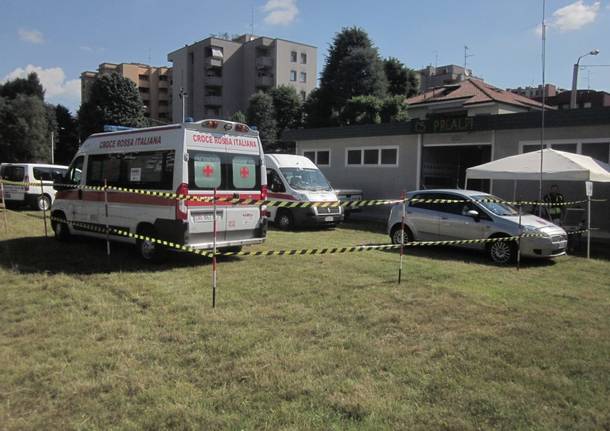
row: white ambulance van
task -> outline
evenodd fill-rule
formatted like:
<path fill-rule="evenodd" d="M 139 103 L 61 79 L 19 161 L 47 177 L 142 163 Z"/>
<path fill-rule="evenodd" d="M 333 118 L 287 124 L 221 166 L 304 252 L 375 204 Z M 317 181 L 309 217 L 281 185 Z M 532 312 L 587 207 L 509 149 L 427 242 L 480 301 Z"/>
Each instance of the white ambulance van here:
<path fill-rule="evenodd" d="M 269 186 L 269 200 L 319 202 L 334 202 L 338 201 L 337 195 L 318 167 L 308 158 L 303 156 L 287 154 L 265 154 L 265 162 L 267 173 L 267 179 Z M 283 208 L 279 207 L 269 207 L 269 217 L 280 229 L 287 229 L 297 226 L 318 225 L 333 226 L 343 220 L 343 207 Z"/>
<path fill-rule="evenodd" d="M 212 203 L 190 200 L 180 201 L 159 196 L 115 191 L 107 191 L 108 218 L 105 213 L 105 192 L 88 189 L 83 186 L 110 186 L 162 192 L 173 192 L 181 195 L 212 197 L 215 189 L 218 198 L 266 199 L 266 179 L 262 146 L 257 132 L 242 124 L 218 120 L 203 120 L 198 122 L 96 134 L 92 135 L 83 143 L 71 164 L 66 175 L 56 180 L 57 196 L 52 207 L 53 227 L 56 237 L 61 241 L 74 234 L 105 238 L 99 230 L 108 224 L 111 228 L 169 241 L 197 249 L 211 249 L 213 245 L 213 223 L 216 218 L 216 244 L 220 251 L 235 251 L 246 245 L 262 243 L 266 236 L 267 224 L 265 207 L 234 205 L 226 202 L 217 202 L 215 215 Z M 114 240 L 135 243 L 144 260 L 159 261 L 165 250 L 154 242 L 113 235 Z"/>
<path fill-rule="evenodd" d="M 4 184 L 4 196 L 8 204 L 22 205 L 26 205 L 36 210 L 49 210 L 56 194 L 53 188 L 53 177 L 65 173 L 68 166 L 45 164 L 23 163 L 4 163 L 0 165 L 0 177 L 10 183 Z M 26 184 L 11 184 L 12 182 L 24 183 Z"/>

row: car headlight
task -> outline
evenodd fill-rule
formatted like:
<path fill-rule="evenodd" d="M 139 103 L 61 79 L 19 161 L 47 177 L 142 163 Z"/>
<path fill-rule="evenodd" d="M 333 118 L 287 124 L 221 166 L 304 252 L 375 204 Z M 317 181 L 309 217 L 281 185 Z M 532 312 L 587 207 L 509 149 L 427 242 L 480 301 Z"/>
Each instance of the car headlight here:
<path fill-rule="evenodd" d="M 522 226 L 521 231 L 522 234 L 541 234 L 541 233 L 537 228 L 530 226 Z"/>

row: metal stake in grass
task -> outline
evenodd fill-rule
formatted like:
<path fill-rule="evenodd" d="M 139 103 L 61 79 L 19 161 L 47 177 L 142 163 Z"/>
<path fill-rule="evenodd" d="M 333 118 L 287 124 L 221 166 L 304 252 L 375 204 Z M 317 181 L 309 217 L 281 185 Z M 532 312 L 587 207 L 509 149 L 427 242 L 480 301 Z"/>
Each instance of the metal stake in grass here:
<path fill-rule="evenodd" d="M 216 270 L 216 233 L 217 229 L 216 216 L 216 194 L 217 192 L 215 187 L 213 193 L 213 245 L 212 268 L 212 308 L 215 308 L 216 300 L 217 273 Z"/>
<path fill-rule="evenodd" d="M 46 204 L 47 203 L 43 202 L 43 215 L 44 227 L 45 237 L 48 237 L 47 221 L 46 212 Z M 44 202 L 44 186 L 42 178 L 40 181 L 41 191 L 41 198 Z"/>
<path fill-rule="evenodd" d="M 404 254 L 405 234 L 405 221 L 406 199 L 406 194 L 404 190 L 401 195 L 402 203 L 401 226 L 401 236 L 400 255 L 400 259 L 398 277 L 398 283 L 401 284 L 401 279 L 403 263 Z"/>
<path fill-rule="evenodd" d="M 519 227 L 518 225 L 519 233 L 517 243 L 517 253 L 516 260 L 517 270 L 521 269 L 520 268 L 521 250 L 522 227 L 522 209 L 521 205 L 518 205 L 519 217 Z"/>
<path fill-rule="evenodd" d="M 2 210 L 4 219 L 5 233 L 8 234 L 8 226 L 7 211 L 5 195 L 4 190 L 4 183 L 0 178 L 0 195 L 1 199 L 0 208 Z"/>
<path fill-rule="evenodd" d="M 110 232 L 108 220 L 109 220 L 108 199 L 108 192 L 107 181 L 108 180 L 104 179 L 104 193 L 105 215 L 105 219 L 106 223 L 105 227 L 106 233 L 106 242 L 107 256 L 110 256 L 110 243 L 109 238 Z"/>

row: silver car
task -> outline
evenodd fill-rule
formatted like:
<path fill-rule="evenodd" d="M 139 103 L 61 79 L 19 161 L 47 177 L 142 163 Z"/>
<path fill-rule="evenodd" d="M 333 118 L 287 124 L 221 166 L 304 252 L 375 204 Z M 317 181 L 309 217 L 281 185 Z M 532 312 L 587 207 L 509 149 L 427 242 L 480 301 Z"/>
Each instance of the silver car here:
<path fill-rule="evenodd" d="M 409 201 L 406 205 L 405 222 L 406 241 L 421 241 L 478 239 L 517 236 L 521 233 L 541 235 L 534 237 L 522 237 L 521 242 L 521 256 L 555 258 L 564 254 L 567 246 L 567 234 L 562 228 L 550 222 L 531 214 L 522 215 L 520 227 L 518 209 L 506 203 L 486 202 L 480 201 L 486 199 L 501 200 L 497 197 L 478 191 L 445 189 L 416 191 L 408 193 L 408 198 L 431 200 L 460 200 L 464 202 L 442 203 Z M 466 245 L 472 248 L 478 248 L 486 251 L 494 262 L 504 264 L 516 259 L 517 247 L 516 241 L 497 241 L 495 242 Z M 401 219 L 402 213 L 402 203 L 392 207 L 387 225 L 387 231 L 393 243 L 398 244 L 402 241 Z"/>

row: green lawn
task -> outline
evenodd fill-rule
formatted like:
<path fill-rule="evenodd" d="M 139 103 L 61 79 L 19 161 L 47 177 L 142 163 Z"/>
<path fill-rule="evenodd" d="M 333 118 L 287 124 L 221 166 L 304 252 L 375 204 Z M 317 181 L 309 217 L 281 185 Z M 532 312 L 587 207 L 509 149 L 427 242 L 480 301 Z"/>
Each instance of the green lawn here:
<path fill-rule="evenodd" d="M 408 250 L 403 284 L 397 285 L 398 253 L 376 251 L 326 256 L 226 258 L 220 261 L 217 309 L 211 309 L 211 266 L 206 258 L 175 254 L 166 265 L 154 266 L 141 263 L 129 246 L 113 244 L 113 255 L 107 260 L 103 241 L 85 240 L 64 244 L 45 238 L 41 220 L 10 212 L 11 234 L 0 233 L 0 429 L 429 429 L 610 429 L 610 262 L 568 256 L 552 262 L 526 262 L 521 270 L 493 266 L 477 253 L 453 249 Z M 350 225 L 332 231 L 271 232 L 261 249 L 298 248 L 388 242 L 383 233 Z"/>

